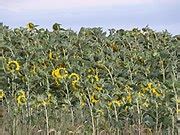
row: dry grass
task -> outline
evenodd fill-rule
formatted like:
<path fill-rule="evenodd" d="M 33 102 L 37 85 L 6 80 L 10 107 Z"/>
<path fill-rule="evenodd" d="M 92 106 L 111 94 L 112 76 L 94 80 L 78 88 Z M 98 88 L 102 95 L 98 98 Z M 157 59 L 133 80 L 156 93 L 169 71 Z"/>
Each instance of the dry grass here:
<path fill-rule="evenodd" d="M 65 115 L 59 114 L 57 115 L 57 119 L 50 119 L 49 117 L 49 128 L 47 132 L 45 118 L 44 120 L 42 116 L 40 119 L 37 123 L 30 122 L 32 123 L 26 124 L 22 123 L 21 118 L 20 116 L 15 118 L 15 117 L 11 120 L 10 116 L 11 117 L 8 113 L 3 113 L 5 114 L 1 117 L 0 134 L 1 135 L 94 135 L 92 132 L 91 126 L 88 126 L 88 122 L 83 123 L 81 120 L 76 119 L 76 123 L 73 124 L 75 125 L 72 125 L 68 115 L 63 114 Z M 177 131 L 173 134 L 171 128 L 166 129 L 166 131 L 163 129 L 161 124 L 156 132 L 151 129 L 147 128 L 143 125 L 139 125 L 141 126 L 135 124 L 131 125 L 126 122 L 124 127 L 119 129 L 113 127 L 108 124 L 110 123 L 104 123 L 104 125 L 99 125 L 99 128 L 96 121 L 96 131 L 95 135 L 177 135 Z"/>

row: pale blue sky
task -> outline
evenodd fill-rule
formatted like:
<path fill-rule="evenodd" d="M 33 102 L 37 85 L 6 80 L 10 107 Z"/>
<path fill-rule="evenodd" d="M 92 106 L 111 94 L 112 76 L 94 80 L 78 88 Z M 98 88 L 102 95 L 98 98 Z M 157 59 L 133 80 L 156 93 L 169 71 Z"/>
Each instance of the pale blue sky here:
<path fill-rule="evenodd" d="M 170 33 L 175 34 L 180 34 L 180 0 L 0 0 L 0 21 L 12 28 L 16 27 L 25 26 L 27 22 L 32 22 L 46 28 L 51 28 L 52 24 L 56 22 L 61 23 L 63 27 L 72 29 L 78 31 L 82 27 L 103 27 L 106 31 L 108 28 L 125 29 L 131 29 L 135 27 L 141 28 L 147 25 L 156 30 L 159 31 L 167 29 Z"/>

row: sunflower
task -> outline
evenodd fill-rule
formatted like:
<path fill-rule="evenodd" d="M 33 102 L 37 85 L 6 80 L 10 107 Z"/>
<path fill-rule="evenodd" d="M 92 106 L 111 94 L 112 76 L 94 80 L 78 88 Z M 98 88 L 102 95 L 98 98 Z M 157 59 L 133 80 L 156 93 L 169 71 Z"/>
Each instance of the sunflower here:
<path fill-rule="evenodd" d="M 26 99 L 25 95 L 19 95 L 21 96 L 17 96 L 17 98 L 16 98 L 18 106 L 22 106 L 21 105 L 25 104 L 27 99 Z"/>
<path fill-rule="evenodd" d="M 72 87 L 75 91 L 76 90 L 80 87 L 78 81 L 76 79 L 75 81 L 72 81 L 71 85 L 72 83 Z"/>
<path fill-rule="evenodd" d="M 30 22 L 25 26 L 29 29 L 27 30 L 32 30 L 39 25 L 35 25 L 31 22 Z"/>
<path fill-rule="evenodd" d="M 120 100 L 113 100 L 107 104 L 109 105 L 107 106 L 112 107 L 110 106 L 115 105 L 119 107 L 123 104 L 122 103 Z"/>
<path fill-rule="evenodd" d="M 96 93 L 93 93 L 90 98 L 90 102 L 93 104 L 96 104 L 98 101 L 99 103 L 99 101 L 96 95 L 94 94 Z"/>
<path fill-rule="evenodd" d="M 5 96 L 5 94 L 3 90 L 1 88 L 0 91 L 0 100 L 2 100 Z"/>
<path fill-rule="evenodd" d="M 65 68 L 56 68 L 58 69 L 54 69 L 52 72 L 52 76 L 56 79 L 63 79 L 67 77 L 68 75 L 68 73 Z"/>
<path fill-rule="evenodd" d="M 54 31 L 59 31 L 60 29 L 60 24 L 56 23 L 52 26 L 52 27 Z"/>
<path fill-rule="evenodd" d="M 31 22 L 30 21 L 27 25 L 27 27 L 30 31 L 31 30 L 33 29 L 35 25 Z"/>
<path fill-rule="evenodd" d="M 16 94 L 16 99 L 18 106 L 22 105 L 26 103 L 26 96 L 24 91 L 23 90 L 19 90 Z"/>
<path fill-rule="evenodd" d="M 16 61 L 9 61 L 7 65 L 7 69 L 12 72 L 17 71 L 21 70 L 20 69 L 20 66 L 18 62 Z"/>
<path fill-rule="evenodd" d="M 72 74 L 68 77 L 71 78 L 72 78 L 73 81 L 79 81 L 80 80 L 80 76 L 76 73 L 70 73 Z"/>

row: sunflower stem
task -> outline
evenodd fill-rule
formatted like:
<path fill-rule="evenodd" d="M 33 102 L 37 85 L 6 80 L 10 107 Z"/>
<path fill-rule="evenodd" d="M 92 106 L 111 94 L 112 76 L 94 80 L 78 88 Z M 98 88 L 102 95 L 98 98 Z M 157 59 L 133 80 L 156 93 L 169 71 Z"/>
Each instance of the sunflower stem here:
<path fill-rule="evenodd" d="M 92 105 L 89 100 L 90 96 L 90 93 L 88 89 L 88 94 L 89 98 L 87 98 L 87 102 L 90 110 L 91 120 L 93 131 L 92 135 L 96 135 L 96 131 L 94 117 L 92 107 L 93 107 L 93 103 Z"/>
<path fill-rule="evenodd" d="M 47 107 L 48 106 L 44 105 L 45 113 L 46 125 L 46 135 L 49 135 L 49 123 L 48 112 Z"/>

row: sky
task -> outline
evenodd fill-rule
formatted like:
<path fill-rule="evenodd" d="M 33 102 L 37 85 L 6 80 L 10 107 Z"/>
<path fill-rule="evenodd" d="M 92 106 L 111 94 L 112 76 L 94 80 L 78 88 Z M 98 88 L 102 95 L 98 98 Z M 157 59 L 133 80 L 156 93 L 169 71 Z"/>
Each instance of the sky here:
<path fill-rule="evenodd" d="M 62 28 L 72 29 L 78 31 L 82 27 L 101 27 L 106 30 L 113 28 L 118 29 L 128 29 L 137 28 L 141 29 L 147 25 L 151 28 L 157 31 L 168 30 L 173 35 L 180 34 L 180 0 L 0 0 L 0 22 L 2 22 L 6 25 L 10 26 L 10 28 L 20 27 L 24 27 L 28 22 L 32 22 L 40 27 L 51 29 L 52 25 L 56 22 L 62 24 Z"/>

